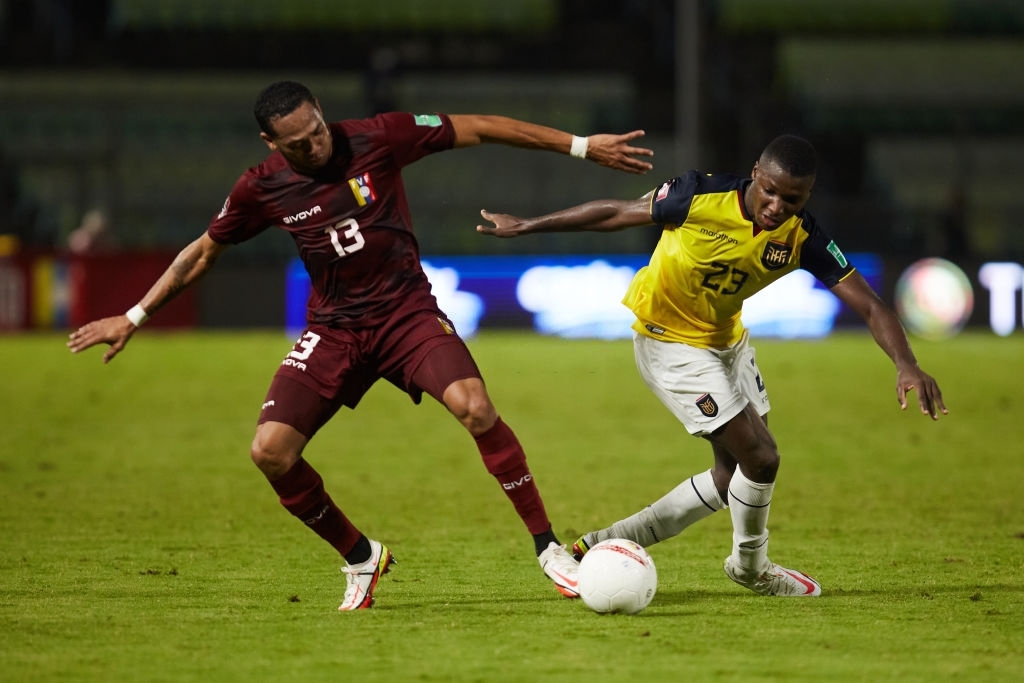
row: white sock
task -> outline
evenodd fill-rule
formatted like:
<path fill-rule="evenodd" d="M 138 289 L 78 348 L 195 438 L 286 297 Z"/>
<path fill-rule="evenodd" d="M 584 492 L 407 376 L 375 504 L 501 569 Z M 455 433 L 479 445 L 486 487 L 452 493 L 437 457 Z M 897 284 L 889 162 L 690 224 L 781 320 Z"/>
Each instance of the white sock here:
<path fill-rule="evenodd" d="M 632 540 L 645 547 L 649 546 L 677 535 L 689 526 L 726 507 L 715 487 L 711 472 L 709 469 L 686 480 L 656 502 L 631 516 L 615 523 L 609 527 L 587 535 L 590 544 L 613 538 L 623 538 Z"/>
<path fill-rule="evenodd" d="M 730 482 L 728 493 L 730 513 L 734 529 L 732 555 L 736 560 L 740 571 L 754 576 L 758 575 L 767 568 L 768 529 L 767 524 L 774 483 L 757 483 L 747 479 L 738 466 Z"/>

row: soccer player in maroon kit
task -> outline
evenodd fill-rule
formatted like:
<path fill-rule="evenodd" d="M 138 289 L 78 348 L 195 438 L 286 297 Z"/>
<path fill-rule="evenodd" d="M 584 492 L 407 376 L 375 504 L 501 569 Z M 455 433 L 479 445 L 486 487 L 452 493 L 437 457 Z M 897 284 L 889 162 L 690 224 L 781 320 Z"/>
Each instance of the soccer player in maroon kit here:
<path fill-rule="evenodd" d="M 242 242 L 273 226 L 290 233 L 312 281 L 306 328 L 276 372 L 264 401 L 250 453 L 284 505 L 345 558 L 346 592 L 339 611 L 371 607 L 376 583 L 394 560 L 390 549 L 357 530 L 326 492 L 320 474 L 301 456 L 307 442 L 343 405 L 353 409 L 376 380 L 384 378 L 419 402 L 424 391 L 445 405 L 474 438 L 487 470 L 495 477 L 533 537 L 540 566 L 563 595 L 576 598 L 577 565 L 554 534 L 519 441 L 497 413 L 470 352 L 438 305 L 423 271 L 400 170 L 428 154 L 487 142 L 566 153 L 615 169 L 644 174 L 652 164 L 639 158 L 654 153 L 631 145 L 644 131 L 579 137 L 547 127 L 498 116 L 386 113 L 367 119 L 326 123 L 317 99 L 300 83 L 284 81 L 269 85 L 257 98 L 254 114 L 271 153 L 261 164 L 244 172 L 204 234 L 183 249 L 135 307 L 124 314 L 93 321 L 72 332 L 67 346 L 75 353 L 100 343 L 109 344 L 104 363 L 115 357 L 147 318 L 200 278 L 229 245 Z"/>

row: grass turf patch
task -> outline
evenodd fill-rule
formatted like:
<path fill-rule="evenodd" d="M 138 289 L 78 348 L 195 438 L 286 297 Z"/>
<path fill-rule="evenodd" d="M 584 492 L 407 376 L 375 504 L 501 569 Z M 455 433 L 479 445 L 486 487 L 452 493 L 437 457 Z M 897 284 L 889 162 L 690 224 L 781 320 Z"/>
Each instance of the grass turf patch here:
<path fill-rule="evenodd" d="M 773 600 L 752 595 L 725 579 L 720 566 L 730 547 L 730 521 L 722 512 L 651 550 L 659 571 L 659 591 L 639 616 L 599 615 L 559 596 L 539 571 L 528 536 L 462 428 L 436 403 L 417 406 L 384 382 L 374 388 L 355 412 L 344 410 L 312 441 L 305 455 L 319 469 L 336 501 L 362 530 L 392 546 L 399 563 L 381 582 L 373 610 L 339 615 L 343 583 L 335 553 L 284 511 L 246 453 L 270 375 L 291 344 L 278 332 L 163 334 L 145 331 L 107 367 L 96 350 L 72 357 L 58 335 L 0 336 L 0 356 L 6 360 L 2 410 L 0 577 L 0 652 L 6 680 L 199 681 L 271 680 L 570 681 L 584 678 L 666 680 L 1008 680 L 1024 669 L 1024 530 L 1018 497 L 1024 472 L 1020 339 L 970 333 L 942 343 L 915 342 L 922 366 L 937 377 L 953 414 L 937 422 L 895 404 L 895 372 L 867 335 L 845 333 L 817 342 L 754 341 L 773 407 L 771 422 L 783 459 L 770 521 L 773 560 L 815 575 L 824 588 L 820 600 Z M 561 541 L 633 513 L 711 462 L 708 445 L 687 435 L 637 378 L 629 342 L 567 341 L 522 334 L 486 334 L 470 342 L 497 407 L 523 443 Z"/>

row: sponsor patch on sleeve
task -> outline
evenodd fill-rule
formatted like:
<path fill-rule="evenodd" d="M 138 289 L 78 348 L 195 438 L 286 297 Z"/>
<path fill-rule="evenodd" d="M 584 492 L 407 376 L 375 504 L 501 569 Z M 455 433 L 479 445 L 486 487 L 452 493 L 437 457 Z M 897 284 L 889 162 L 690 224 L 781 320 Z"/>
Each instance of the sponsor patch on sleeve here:
<path fill-rule="evenodd" d="M 419 114 L 414 116 L 414 121 L 417 126 L 438 127 L 442 125 L 442 121 L 440 116 L 435 114 Z"/>
<path fill-rule="evenodd" d="M 848 267 L 848 262 L 838 246 L 834 241 L 830 241 L 827 247 L 827 251 L 834 257 L 841 267 Z"/>

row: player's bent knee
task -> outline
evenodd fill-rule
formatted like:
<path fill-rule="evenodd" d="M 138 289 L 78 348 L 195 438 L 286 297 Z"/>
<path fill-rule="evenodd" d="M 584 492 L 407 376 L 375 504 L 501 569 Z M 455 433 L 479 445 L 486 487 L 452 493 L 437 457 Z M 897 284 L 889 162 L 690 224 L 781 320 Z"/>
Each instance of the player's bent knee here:
<path fill-rule="evenodd" d="M 255 465 L 271 480 L 284 474 L 293 466 L 300 456 L 302 451 L 301 444 L 292 444 L 286 439 L 279 438 L 272 429 L 265 428 L 265 424 L 259 426 L 250 447 L 250 456 Z"/>
<path fill-rule="evenodd" d="M 745 474 L 754 481 L 763 482 L 769 482 L 774 481 L 780 465 L 781 458 L 777 450 L 773 448 L 754 449 L 749 455 L 739 462 Z"/>
<path fill-rule="evenodd" d="M 250 459 L 261 469 L 264 464 L 271 460 L 270 454 L 263 448 L 258 436 L 253 438 L 253 440 L 250 446 Z"/>
<path fill-rule="evenodd" d="M 497 419 L 497 412 L 483 387 L 482 383 L 477 384 L 468 381 L 454 383 L 444 392 L 444 402 L 449 411 L 465 426 L 468 431 L 475 436 L 482 434 L 493 426 Z"/>
<path fill-rule="evenodd" d="M 472 435 L 476 436 L 484 433 L 490 429 L 495 423 L 497 419 L 497 413 L 492 404 L 488 402 L 478 405 L 471 406 L 460 419 L 460 421 Z"/>
<path fill-rule="evenodd" d="M 258 435 L 253 440 L 250 449 L 250 457 L 254 464 L 262 471 L 275 470 L 280 468 L 280 459 L 271 451 L 266 448 Z"/>

